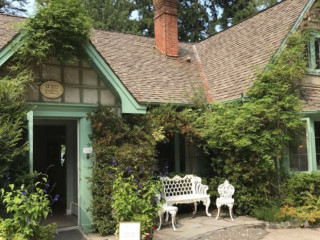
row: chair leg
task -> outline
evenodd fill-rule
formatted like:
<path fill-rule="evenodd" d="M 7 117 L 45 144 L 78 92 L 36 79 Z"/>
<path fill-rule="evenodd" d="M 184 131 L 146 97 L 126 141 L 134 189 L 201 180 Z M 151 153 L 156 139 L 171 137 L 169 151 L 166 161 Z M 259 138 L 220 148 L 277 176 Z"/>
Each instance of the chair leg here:
<path fill-rule="evenodd" d="M 206 207 L 206 213 L 208 217 L 211 217 L 211 214 L 207 211 L 209 211 L 210 202 L 210 198 L 207 199 L 207 200 L 203 202 Z"/>
<path fill-rule="evenodd" d="M 193 215 L 195 215 L 197 211 L 197 202 L 194 202 L 194 210 Z"/>
<path fill-rule="evenodd" d="M 233 216 L 233 210 L 232 212 L 233 208 L 233 205 L 229 204 L 231 205 L 228 205 L 229 209 L 229 212 L 231 220 L 234 221 Z"/>
<path fill-rule="evenodd" d="M 221 206 L 217 206 L 218 210 L 218 211 L 217 215 L 216 220 L 218 220 L 220 212 Z"/>
<path fill-rule="evenodd" d="M 162 210 L 158 210 L 158 214 L 160 222 L 159 226 L 157 230 L 160 230 L 162 224 L 164 212 Z"/>
<path fill-rule="evenodd" d="M 175 232 L 176 230 L 175 224 L 176 220 L 176 213 L 178 212 L 174 211 L 170 211 L 171 216 L 172 220 L 172 225 Z"/>
<path fill-rule="evenodd" d="M 166 211 L 166 217 L 165 222 L 167 223 L 169 219 L 169 213 L 170 212 Z"/>

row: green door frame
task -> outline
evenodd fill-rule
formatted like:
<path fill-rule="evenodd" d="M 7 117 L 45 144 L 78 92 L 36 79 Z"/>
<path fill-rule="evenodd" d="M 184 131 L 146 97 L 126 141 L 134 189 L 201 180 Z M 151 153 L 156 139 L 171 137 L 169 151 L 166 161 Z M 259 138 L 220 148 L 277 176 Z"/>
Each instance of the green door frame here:
<path fill-rule="evenodd" d="M 79 105 L 46 103 L 39 103 L 32 109 L 34 110 L 27 113 L 29 133 L 29 142 L 30 152 L 29 150 L 30 171 L 33 171 L 33 119 L 67 119 L 78 120 L 78 210 L 78 223 L 79 225 L 85 233 L 90 232 L 92 224 L 92 219 L 91 214 L 88 209 L 91 207 L 91 194 L 89 190 L 89 186 L 88 177 L 90 177 L 92 172 L 91 168 L 93 163 L 92 158 L 92 154 L 83 153 L 83 148 L 91 146 L 91 142 L 89 136 L 91 133 L 91 124 L 87 117 L 87 112 L 93 112 L 96 108 L 96 106 L 83 106 Z"/>

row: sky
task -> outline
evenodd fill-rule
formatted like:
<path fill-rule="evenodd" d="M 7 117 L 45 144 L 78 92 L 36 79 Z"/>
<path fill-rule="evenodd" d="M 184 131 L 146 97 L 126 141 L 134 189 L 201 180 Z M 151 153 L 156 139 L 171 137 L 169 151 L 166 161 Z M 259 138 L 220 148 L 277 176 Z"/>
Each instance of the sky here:
<path fill-rule="evenodd" d="M 27 11 L 27 16 L 29 16 L 33 15 L 35 7 L 35 0 L 28 0 L 28 4 L 26 5 Z"/>

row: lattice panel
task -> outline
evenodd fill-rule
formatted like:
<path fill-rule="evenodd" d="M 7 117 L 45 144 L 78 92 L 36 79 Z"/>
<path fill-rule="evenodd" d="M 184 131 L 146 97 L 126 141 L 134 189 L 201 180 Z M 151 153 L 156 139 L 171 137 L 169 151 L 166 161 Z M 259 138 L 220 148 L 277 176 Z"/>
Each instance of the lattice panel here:
<path fill-rule="evenodd" d="M 165 197 L 177 196 L 181 195 L 185 195 L 192 194 L 192 184 L 191 179 L 183 179 L 179 180 L 167 180 L 162 182 L 165 195 Z"/>

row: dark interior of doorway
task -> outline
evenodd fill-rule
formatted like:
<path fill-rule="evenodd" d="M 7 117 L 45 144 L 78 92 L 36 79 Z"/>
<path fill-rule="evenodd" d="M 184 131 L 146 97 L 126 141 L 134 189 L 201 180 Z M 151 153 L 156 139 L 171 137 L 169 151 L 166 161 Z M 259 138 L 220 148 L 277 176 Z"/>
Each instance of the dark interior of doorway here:
<path fill-rule="evenodd" d="M 77 171 L 77 154 L 75 145 L 74 147 L 69 146 L 77 142 L 77 122 L 74 120 L 60 120 L 40 119 L 34 121 L 34 146 L 33 153 L 34 169 L 35 171 L 47 174 L 50 187 L 48 189 L 48 193 L 52 201 L 52 213 L 45 222 L 46 223 L 57 222 L 58 228 L 65 227 L 77 226 L 78 224 L 77 214 L 72 214 L 70 211 L 70 195 L 75 195 L 73 202 L 77 202 L 77 193 L 70 193 L 70 186 L 68 190 L 67 184 L 72 184 L 73 188 L 77 188 L 77 176 L 70 177 L 70 171 L 66 171 L 69 163 L 69 167 L 72 160 L 73 175 L 76 175 Z M 68 159 L 68 156 L 73 156 L 72 159 Z M 69 178 L 69 183 L 67 183 L 67 178 Z M 73 150 L 73 154 L 69 152 Z"/>

